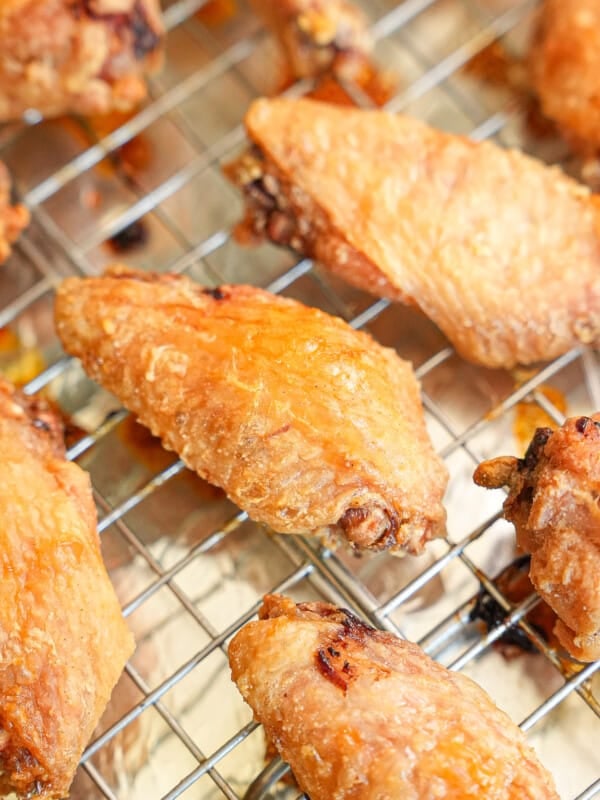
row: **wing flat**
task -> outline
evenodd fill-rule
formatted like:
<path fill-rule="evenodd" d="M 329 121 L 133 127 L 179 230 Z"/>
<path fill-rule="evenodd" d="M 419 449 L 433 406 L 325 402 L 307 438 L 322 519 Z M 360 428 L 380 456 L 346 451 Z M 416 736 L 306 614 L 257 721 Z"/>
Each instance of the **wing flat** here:
<path fill-rule="evenodd" d="M 327 533 L 341 536 L 358 547 L 403 549 L 419 553 L 428 539 L 443 533 L 445 514 L 441 503 L 448 472 L 433 450 L 425 429 L 417 382 L 410 365 L 369 337 L 330 315 L 249 286 L 225 286 L 215 290 L 204 289 L 184 277 L 151 275 L 116 267 L 101 278 L 67 279 L 57 291 L 56 328 L 67 351 L 80 358 L 89 375 L 112 392 L 195 471 L 227 492 L 230 498 L 253 518 L 282 533 Z"/>
<path fill-rule="evenodd" d="M 243 187 L 248 203 L 247 229 L 315 258 L 349 282 L 376 295 L 417 305 L 437 324 L 464 358 L 491 367 L 509 367 L 553 358 L 581 343 L 597 343 L 600 335 L 600 248 L 597 197 L 560 172 L 520 153 L 437 131 L 421 122 L 400 115 L 335 107 L 314 101 L 281 99 L 255 101 L 246 116 L 247 131 L 257 150 L 228 171 Z"/>
<path fill-rule="evenodd" d="M 559 800 L 550 777 L 516 726 L 472 680 L 459 673 L 450 672 L 426 656 L 418 646 L 367 626 L 347 611 L 322 603 L 295 603 L 290 598 L 267 595 L 257 621 L 245 625 L 230 643 L 229 658 L 234 682 L 284 759 L 289 763 L 300 786 L 314 800 L 470 800 Z"/>

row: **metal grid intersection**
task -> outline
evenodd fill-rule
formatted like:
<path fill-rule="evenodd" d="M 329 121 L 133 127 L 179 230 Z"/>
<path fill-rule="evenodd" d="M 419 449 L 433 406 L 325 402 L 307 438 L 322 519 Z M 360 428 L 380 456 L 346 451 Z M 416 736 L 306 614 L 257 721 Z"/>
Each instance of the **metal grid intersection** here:
<path fill-rule="evenodd" d="M 542 653 L 535 657 L 561 678 L 518 718 L 526 732 L 550 721 L 560 731 L 562 720 L 556 713 L 572 697 L 599 716 L 600 704 L 592 680 L 600 662 L 581 668 L 557 656 L 525 617 L 539 601 L 534 594 L 516 605 L 503 595 L 478 547 L 494 548 L 502 498 L 472 526 L 460 515 L 458 525 L 426 560 L 392 573 L 392 589 L 377 587 L 372 575 L 388 568 L 380 556 L 357 567 L 350 558 L 299 537 L 273 536 L 250 525 L 246 514 L 221 503 L 217 525 L 209 521 L 168 560 L 147 531 L 153 511 L 143 511 L 158 499 L 177 496 L 174 487 L 187 480 L 181 460 L 169 459 L 158 468 L 140 468 L 130 451 L 128 466 L 137 469 L 135 482 L 107 480 L 101 448 L 112 448 L 128 417 L 121 409 L 93 425 L 91 432 L 71 447 L 68 454 L 90 469 L 103 535 L 121 543 L 118 567 L 142 576 L 125 595 L 123 613 L 133 621 L 156 601 L 171 603 L 172 617 L 185 620 L 203 641 L 200 647 L 192 644 L 174 668 L 163 670 L 157 680 L 135 660 L 125 668 L 136 697 L 95 739 L 83 755 L 82 766 L 96 795 L 113 800 L 142 796 L 115 778 L 103 755 L 140 720 L 153 711 L 161 726 L 156 748 L 174 739 L 185 754 L 185 769 L 156 789 L 156 798 L 198 797 L 257 798 L 272 790 L 283 769 L 276 759 L 248 789 L 263 764 L 256 762 L 250 775 L 238 781 L 223 765 L 252 737 L 257 726 L 249 719 L 206 747 L 188 729 L 186 703 L 175 709 L 169 696 L 215 656 L 225 653 L 229 638 L 257 612 L 264 590 L 314 595 L 349 607 L 376 626 L 417 639 L 426 651 L 453 669 L 468 670 L 493 653 L 492 646 L 510 626 L 518 626 Z M 180 221 L 181 204 L 168 205 L 187 189 L 243 144 L 242 109 L 207 143 L 194 125 L 189 103 L 224 80 L 234 81 L 242 95 L 260 95 L 251 61 L 268 40 L 241 3 L 236 21 L 222 33 L 201 23 L 195 16 L 207 0 L 177 0 L 165 13 L 174 62 L 181 38 L 202 58 L 186 73 L 152 81 L 152 100 L 139 113 L 96 141 L 67 150 L 61 162 L 35 176 L 20 174 L 23 148 L 42 142 L 47 123 L 28 129 L 8 127 L 0 135 L 6 156 L 33 216 L 32 229 L 21 240 L 0 281 L 7 281 L 26 265 L 26 277 L 12 287 L 0 283 L 0 325 L 36 333 L 50 365 L 26 386 L 29 393 L 47 387 L 59 395 L 85 384 L 72 360 L 61 355 L 54 338 L 39 333 L 54 288 L 66 273 L 94 274 L 109 255 L 102 249 L 109 238 L 141 218 L 152 218 L 154 237 L 140 256 L 142 262 L 167 256 L 159 267 L 217 284 L 232 277 L 315 302 L 385 339 L 406 311 L 343 288 L 305 259 L 296 263 L 269 248 L 266 257 L 276 263 L 264 273 L 248 274 L 236 265 L 250 258 L 236 249 L 217 209 L 214 225 L 198 237 Z M 526 25 L 535 1 L 408 0 L 395 2 L 370 3 L 377 57 L 383 62 L 396 55 L 411 76 L 389 101 L 388 108 L 434 118 L 440 102 L 452 109 L 450 125 L 479 138 L 495 136 L 510 143 L 521 112 L 505 96 L 482 103 L 462 68 L 488 45 Z M 568 399 L 588 412 L 600 408 L 600 383 L 596 357 L 590 350 L 576 349 L 542 368 L 497 385 L 486 372 L 464 365 L 436 333 L 428 333 L 435 343 L 415 367 L 423 386 L 423 402 L 440 452 L 454 474 L 457 459 L 462 476 L 489 454 L 488 433 L 498 425 L 504 441 L 502 452 L 514 452 L 515 445 L 504 429 L 515 409 L 525 401 L 560 424 L 565 416 L 543 389 L 554 381 L 566 386 Z M 200 562 L 205 565 L 219 553 L 243 551 L 245 536 L 284 567 L 257 582 L 255 596 L 218 625 L 201 599 L 203 586 L 189 588 L 182 578 Z M 165 123 L 189 148 L 185 160 L 147 186 L 137 176 L 124 178 L 115 156 L 123 145 Z M 80 232 L 63 213 L 89 186 L 119 187 L 117 201 Z M 468 619 L 480 586 L 506 611 L 504 621 L 487 633 L 474 633 Z M 465 378 L 488 389 L 487 404 L 461 416 L 446 395 Z M 428 607 L 424 598 L 440 580 L 451 605 L 411 629 L 413 604 Z M 468 22 L 430 49 L 418 34 L 446 23 L 451 12 Z M 567 796 L 582 800 L 600 797 L 600 763 L 590 780 Z M 462 576 L 456 598 L 443 582 L 456 569 Z M 160 617 L 140 637 L 151 642 L 157 629 L 171 622 Z M 361 105 L 369 101 L 356 86 L 346 90 Z M 301 94 L 312 87 L 306 83 L 288 91 Z M 410 342 L 395 342 L 403 355 Z M 88 394 L 76 393 L 84 406 Z"/>

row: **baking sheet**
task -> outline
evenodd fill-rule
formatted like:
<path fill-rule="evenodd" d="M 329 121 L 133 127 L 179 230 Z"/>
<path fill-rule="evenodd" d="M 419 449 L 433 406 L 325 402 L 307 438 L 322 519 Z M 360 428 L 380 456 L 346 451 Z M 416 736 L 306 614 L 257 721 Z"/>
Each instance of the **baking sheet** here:
<path fill-rule="evenodd" d="M 17 344 L 0 358 L 25 381 L 42 372 L 32 389 L 44 385 L 81 427 L 94 435 L 72 452 L 91 473 L 99 509 L 105 557 L 139 645 L 95 741 L 86 754 L 72 796 L 153 800 L 157 798 L 240 798 L 264 765 L 264 740 L 230 680 L 225 654 L 228 638 L 256 609 L 264 592 L 280 588 L 299 599 L 321 598 L 349 606 L 370 620 L 419 642 L 447 666 L 464 654 L 462 670 L 476 679 L 520 723 L 576 676 L 576 665 L 537 654 L 508 661 L 492 646 L 475 655 L 482 631 L 459 615 L 480 589 L 478 569 L 491 579 L 515 556 L 511 526 L 497 519 L 503 494 L 475 488 L 470 477 L 479 459 L 522 449 L 514 424 L 529 410 L 540 416 L 542 405 L 560 423 L 562 401 L 571 415 L 600 409 L 597 356 L 590 351 L 575 351 L 543 369 L 509 373 L 478 368 L 455 356 L 438 330 L 416 311 L 378 302 L 281 249 L 266 245 L 251 251 L 240 248 L 229 234 L 242 209 L 238 194 L 221 176 L 220 165 L 245 145 L 241 121 L 252 98 L 281 89 L 283 74 L 275 47 L 243 2 L 234 3 L 236 13 L 215 26 L 194 13 L 206 3 L 181 1 L 167 6 L 168 35 L 166 69 L 152 80 L 148 105 L 130 120 L 62 120 L 0 129 L 0 154 L 12 169 L 18 192 L 32 208 L 34 222 L 0 275 L 0 324 L 9 325 Z M 78 365 L 63 358 L 52 325 L 53 288 L 65 274 L 93 274 L 118 257 L 145 269 L 185 271 L 201 283 L 244 282 L 270 287 L 359 324 L 414 363 L 421 376 L 430 434 L 452 473 L 447 498 L 449 540 L 434 543 L 422 558 L 400 558 L 332 553 L 315 542 L 277 536 L 250 522 L 218 491 L 188 473 L 126 418 L 111 415 L 119 403 L 86 379 Z M 506 84 L 491 85 L 465 66 L 499 36 L 509 53 L 518 54 L 526 41 L 536 3 L 513 0 L 381 0 L 363 4 L 376 36 L 375 63 L 395 77 L 397 89 L 389 105 L 450 131 L 494 138 L 578 170 L 557 137 L 541 135 L 527 123 L 530 111 Z M 600 797 L 600 780 L 598 699 L 600 682 L 592 677 L 550 709 L 529 732 L 529 739 L 555 776 L 562 799 Z M 145 242 L 125 253 L 116 253 L 106 240 L 141 219 Z M 129 142 L 129 155 L 117 146 Z"/>

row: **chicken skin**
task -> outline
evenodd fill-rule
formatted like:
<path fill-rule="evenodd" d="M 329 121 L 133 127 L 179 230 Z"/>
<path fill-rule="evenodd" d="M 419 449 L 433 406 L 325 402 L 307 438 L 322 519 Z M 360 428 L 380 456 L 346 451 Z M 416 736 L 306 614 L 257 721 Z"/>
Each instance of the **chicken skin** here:
<path fill-rule="evenodd" d="M 277 38 L 288 63 L 292 75 L 298 79 L 316 77 L 326 72 L 331 71 L 343 77 L 351 78 L 357 68 L 364 63 L 370 49 L 370 41 L 367 31 L 367 22 L 361 11 L 351 3 L 344 0 L 250 0 L 250 4 Z"/>
<path fill-rule="evenodd" d="M 597 156 L 600 151 L 600 0 L 544 0 L 542 5 L 529 59 L 532 84 L 539 97 L 543 112 L 555 122 L 574 149 L 588 156 Z"/>
<path fill-rule="evenodd" d="M 374 295 L 417 305 L 435 322 L 465 359 L 491 367 L 507 367 L 552 359 L 578 344 L 600 341 L 600 230 L 598 201 L 587 189 L 553 169 L 517 152 L 439 132 L 416 120 L 383 112 L 340 108 L 309 100 L 265 99 L 254 102 L 245 118 L 248 132 L 257 149 L 228 168 L 228 175 L 244 190 L 248 211 L 240 233 L 267 238 L 315 258 L 344 279 Z"/>
<path fill-rule="evenodd" d="M 228 654 L 234 682 L 284 759 L 291 766 L 300 788 L 314 800 L 469 800 L 559 800 L 552 781 L 517 727 L 470 678 L 449 671 L 430 659 L 418 646 L 367 626 L 349 612 L 324 603 L 299 603 L 278 595 L 266 596 L 257 621 L 245 625 L 231 642 Z"/>
<path fill-rule="evenodd" d="M 515 525 L 518 545 L 531 556 L 530 579 L 537 591 L 559 618 L 553 630 L 560 642 L 571 655 L 583 661 L 592 661 L 600 658 L 600 510 L 598 503 L 600 492 L 600 413 L 590 417 L 570 418 L 557 432 L 547 428 L 538 428 L 524 458 L 502 457 L 482 463 L 475 472 L 475 482 L 487 488 L 509 487 L 510 491 L 504 505 L 504 516 Z"/>
<path fill-rule="evenodd" d="M 206 290 L 184 277 L 151 275 L 117 266 L 102 277 L 66 280 L 57 291 L 56 326 L 66 351 L 80 358 L 88 374 L 120 399 L 146 426 L 203 478 L 222 488 L 249 516 L 281 533 L 324 533 L 340 536 L 358 548 L 422 550 L 427 540 L 444 532 L 445 513 L 441 503 L 447 480 L 447 470 L 434 452 L 426 432 L 417 383 L 410 365 L 363 333 L 322 312 L 249 286 L 228 286 Z"/>
<path fill-rule="evenodd" d="M 18 118 L 32 108 L 47 118 L 71 112 L 86 115 L 131 110 L 146 96 L 145 74 L 157 68 L 161 62 L 160 45 L 163 30 L 158 0 L 0 0 L 0 121 Z"/>
<path fill-rule="evenodd" d="M 0 448 L 3 472 L 0 488 L 0 646 L 0 796 L 13 791 L 20 797 L 65 798 L 81 755 L 103 711 L 134 645 L 103 563 L 96 526 L 96 514 L 88 477 L 77 465 L 66 462 L 61 423 L 55 413 L 41 401 L 23 396 L 5 381 L 0 381 Z"/>
<path fill-rule="evenodd" d="M 6 260 L 11 252 L 11 246 L 17 239 L 21 231 L 29 223 L 29 213 L 23 205 L 12 205 L 10 197 L 11 185 L 9 174 L 5 166 L 0 161 L 0 264 Z"/>

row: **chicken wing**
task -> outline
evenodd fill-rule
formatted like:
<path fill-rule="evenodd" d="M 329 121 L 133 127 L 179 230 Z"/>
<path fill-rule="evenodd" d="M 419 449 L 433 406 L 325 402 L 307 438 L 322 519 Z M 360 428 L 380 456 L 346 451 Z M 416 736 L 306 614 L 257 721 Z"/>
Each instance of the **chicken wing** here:
<path fill-rule="evenodd" d="M 294 77 L 299 78 L 315 77 L 329 71 L 351 78 L 357 68 L 363 63 L 370 50 L 370 41 L 367 31 L 367 22 L 362 12 L 350 2 L 343 0 L 250 0 L 250 4 L 262 17 L 277 38 Z"/>
<path fill-rule="evenodd" d="M 4 262 L 8 257 L 11 251 L 11 245 L 18 237 L 21 231 L 29 223 L 29 213 L 23 205 L 11 205 L 11 184 L 9 175 L 5 166 L 0 161 L 0 264 Z"/>
<path fill-rule="evenodd" d="M 559 800 L 552 781 L 516 726 L 473 681 L 463 675 L 450 672 L 426 656 L 418 646 L 365 625 L 349 612 L 324 603 L 294 603 L 289 598 L 267 595 L 257 621 L 249 623 L 233 638 L 228 651 L 233 680 L 285 760 L 289 763 L 300 786 L 314 800 L 427 800 L 432 798 L 506 800 Z"/>
<path fill-rule="evenodd" d="M 598 199 L 562 173 L 517 152 L 439 132 L 418 121 L 381 112 L 340 108 L 308 100 L 256 100 L 246 116 L 247 131 L 258 149 L 227 169 L 230 177 L 243 188 L 249 209 L 243 228 L 315 258 L 349 282 L 376 295 L 417 305 L 438 325 L 464 358 L 496 368 L 554 358 L 581 342 L 600 340 L 600 231 Z"/>
<path fill-rule="evenodd" d="M 160 43 L 163 30 L 158 0 L 3 0 L 0 4 L 0 120 L 15 119 L 31 108 L 48 117 L 72 112 L 87 115 L 130 110 L 147 95 L 143 75 L 160 65 Z"/>
<path fill-rule="evenodd" d="M 530 578 L 537 591 L 560 618 L 553 629 L 556 636 L 569 653 L 580 660 L 589 661 L 600 658 L 600 508 L 598 504 L 600 493 L 600 413 L 590 417 L 570 418 L 557 432 L 547 428 L 538 428 L 524 459 L 501 457 L 482 463 L 475 472 L 475 482 L 488 488 L 509 487 L 510 491 L 504 505 L 504 516 L 515 524 L 518 545 L 531 556 Z"/>
<path fill-rule="evenodd" d="M 339 533 L 357 547 L 401 549 L 420 553 L 426 540 L 443 532 L 445 516 L 441 501 L 447 480 L 447 471 L 432 449 L 426 432 L 416 379 L 410 364 L 337 318 L 249 286 L 226 286 L 212 290 L 200 287 L 184 277 L 151 275 L 117 266 L 101 278 L 67 279 L 57 291 L 56 326 L 66 351 L 80 358 L 88 374 L 112 392 L 200 476 L 224 489 L 231 499 L 255 519 L 282 533 Z"/>
<path fill-rule="evenodd" d="M 545 0 L 540 10 L 539 19 L 529 58 L 532 83 L 540 99 L 542 109 L 547 116 L 555 121 L 574 149 L 586 155 L 597 156 L 600 151 L 600 0 Z"/>
<path fill-rule="evenodd" d="M 96 527 L 96 514 L 87 475 L 77 466 L 65 460 L 61 421 L 42 401 L 23 396 L 2 380 L 0 384 L 0 445 L 3 473 L 0 485 L 0 729 L 0 795 L 13 791 L 20 797 L 63 798 L 67 794 L 81 754 L 133 649 L 133 641 L 122 617 L 120 607 L 102 561 Z"/>

